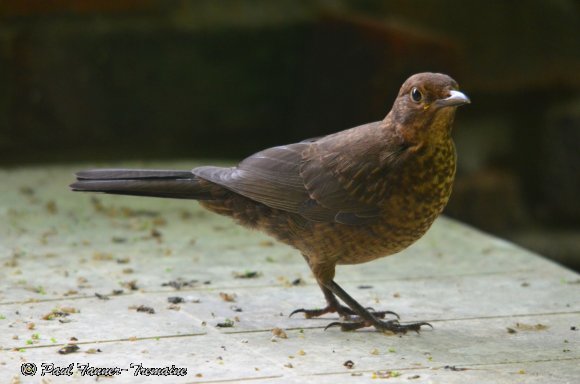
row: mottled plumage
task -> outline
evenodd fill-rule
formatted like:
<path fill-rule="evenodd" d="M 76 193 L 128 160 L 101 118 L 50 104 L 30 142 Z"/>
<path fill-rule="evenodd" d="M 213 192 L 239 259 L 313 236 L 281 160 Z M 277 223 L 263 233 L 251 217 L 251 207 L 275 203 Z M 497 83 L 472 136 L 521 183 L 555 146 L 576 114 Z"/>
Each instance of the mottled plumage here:
<path fill-rule="evenodd" d="M 384 120 L 360 126 L 320 138 L 267 149 L 245 159 L 236 166 L 229 168 L 206 166 L 187 171 L 125 170 L 91 170 L 78 173 L 72 190 L 194 199 L 211 211 L 232 217 L 240 224 L 261 230 L 300 250 L 320 284 L 328 304 L 324 310 L 297 310 L 310 317 L 334 311 L 346 317 L 356 315 L 356 321 L 336 324 L 347 330 L 368 326 L 395 332 L 417 331 L 427 323 L 400 324 L 397 320 L 385 321 L 378 320 L 390 312 L 370 312 L 359 305 L 333 281 L 336 265 L 361 263 L 393 254 L 409 246 L 424 234 L 445 206 L 450 196 L 456 165 L 455 148 L 450 134 L 456 107 L 470 101 L 459 91 L 455 81 L 444 74 L 422 73 L 410 77 L 402 86 L 391 111 Z M 340 306 L 334 295 L 339 296 L 350 308 Z"/>

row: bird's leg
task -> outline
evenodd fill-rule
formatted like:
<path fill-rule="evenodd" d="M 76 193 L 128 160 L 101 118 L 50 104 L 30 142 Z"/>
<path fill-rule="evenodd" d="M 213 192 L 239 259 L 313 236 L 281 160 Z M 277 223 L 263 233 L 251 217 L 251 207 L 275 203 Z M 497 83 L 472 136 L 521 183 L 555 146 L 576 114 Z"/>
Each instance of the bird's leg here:
<path fill-rule="evenodd" d="M 355 313 L 348 306 L 341 305 L 333 293 L 318 279 L 318 283 L 323 293 L 327 304 L 325 308 L 319 309 L 305 309 L 303 308 L 295 310 L 289 315 L 290 317 L 297 313 L 304 313 L 304 316 L 309 319 L 322 316 L 329 313 L 337 313 L 343 320 L 349 320 Z M 313 264 L 309 256 L 303 253 L 302 255 L 316 276 L 320 275 L 320 271 L 324 271 L 326 273 L 331 273 L 325 278 L 331 280 L 334 275 L 334 265 L 324 264 Z"/>
<path fill-rule="evenodd" d="M 356 314 L 353 310 L 346 306 L 341 305 L 332 292 L 328 288 L 321 284 L 319 285 L 325 297 L 327 304 L 325 308 L 319 309 L 306 309 L 302 308 L 293 311 L 290 315 L 291 316 L 297 313 L 304 313 L 305 318 L 311 318 L 318 317 L 324 315 L 328 313 L 338 313 L 340 317 L 346 320 L 352 318 L 350 317 Z"/>
<path fill-rule="evenodd" d="M 403 334 L 409 331 L 414 331 L 418 333 L 421 329 L 421 326 L 430 326 L 432 329 L 432 325 L 426 322 L 420 322 L 404 324 L 399 323 L 398 319 L 394 320 L 384 321 L 381 320 L 371 312 L 363 307 L 338 285 L 332 280 L 324 285 L 332 293 L 337 296 L 346 304 L 350 307 L 355 314 L 359 316 L 359 321 L 343 323 L 339 322 L 333 322 L 326 327 L 340 326 L 341 330 L 346 331 L 354 331 L 354 330 L 366 327 L 374 327 L 376 330 L 384 332 L 391 332 L 396 334 L 401 333 Z"/>
<path fill-rule="evenodd" d="M 347 306 L 340 304 L 336 297 L 329 288 L 319 283 L 319 285 L 325 297 L 327 304 L 326 308 L 318 309 L 298 309 L 293 311 L 290 315 L 291 316 L 297 313 L 304 313 L 306 318 L 312 318 L 321 316 L 328 313 L 338 313 L 341 318 L 345 320 L 352 320 L 356 321 L 360 319 L 357 313 Z M 367 308 L 375 317 L 384 318 L 386 314 L 391 314 L 398 317 L 396 313 L 389 311 L 384 311 L 376 312 L 371 308 Z"/>

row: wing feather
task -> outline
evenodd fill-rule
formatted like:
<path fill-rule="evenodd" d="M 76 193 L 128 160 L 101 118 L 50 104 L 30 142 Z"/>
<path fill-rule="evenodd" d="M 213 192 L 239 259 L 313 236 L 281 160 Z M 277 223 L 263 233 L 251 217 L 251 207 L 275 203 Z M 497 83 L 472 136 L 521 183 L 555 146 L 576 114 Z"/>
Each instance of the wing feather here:
<path fill-rule="evenodd" d="M 380 142 L 377 138 L 379 122 L 358 127 L 314 140 L 270 148 L 246 158 L 235 167 L 228 168 L 218 167 L 200 167 L 192 170 L 192 174 L 217 184 L 248 198 L 273 208 L 298 214 L 312 221 L 335 222 L 350 225 L 364 225 L 374 221 L 381 215 L 380 198 L 376 192 L 388 189 L 386 182 L 377 172 L 388 174 L 391 165 L 395 163 L 400 156 L 399 147 Z M 360 137 L 366 138 L 367 142 L 360 142 Z M 366 130 L 365 135 L 355 131 Z M 352 148 L 356 141 L 357 151 Z M 359 151 L 368 147 L 367 151 Z"/>

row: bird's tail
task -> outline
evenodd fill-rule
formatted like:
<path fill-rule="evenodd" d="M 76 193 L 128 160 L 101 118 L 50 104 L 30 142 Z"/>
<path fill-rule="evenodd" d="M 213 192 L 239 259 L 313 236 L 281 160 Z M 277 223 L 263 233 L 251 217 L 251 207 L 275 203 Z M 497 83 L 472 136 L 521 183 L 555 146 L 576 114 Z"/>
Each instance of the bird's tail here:
<path fill-rule="evenodd" d="M 87 170 L 76 173 L 77 181 L 69 186 L 73 191 L 98 192 L 113 194 L 170 198 L 205 200 L 212 198 L 209 183 L 203 181 L 189 171 L 157 170 L 129 169 L 96 169 Z"/>

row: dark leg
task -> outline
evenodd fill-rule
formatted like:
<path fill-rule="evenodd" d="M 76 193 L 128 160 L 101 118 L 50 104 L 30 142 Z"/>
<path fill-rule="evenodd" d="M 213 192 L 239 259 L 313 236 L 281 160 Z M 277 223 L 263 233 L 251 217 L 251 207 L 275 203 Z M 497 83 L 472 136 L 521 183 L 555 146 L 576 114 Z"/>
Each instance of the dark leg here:
<path fill-rule="evenodd" d="M 338 313 L 340 317 L 346 320 L 358 320 L 359 318 L 354 310 L 339 303 L 336 297 L 330 289 L 320 283 L 319 285 L 325 297 L 327 305 L 324 309 L 298 309 L 292 312 L 290 315 L 291 316 L 297 313 L 304 313 L 305 317 L 308 318 L 318 317 L 328 313 Z M 396 313 L 389 311 L 384 311 L 376 312 L 369 308 L 368 310 L 372 311 L 374 317 L 383 319 L 387 313 L 398 317 Z"/>
<path fill-rule="evenodd" d="M 371 312 L 363 307 L 338 285 L 334 281 L 330 281 L 326 286 L 330 292 L 339 297 L 343 302 L 349 306 L 356 315 L 362 320 L 348 323 L 335 322 L 330 324 L 325 328 L 336 326 L 340 326 L 342 331 L 351 331 L 362 328 L 373 326 L 376 330 L 396 333 L 405 333 L 408 331 L 414 331 L 418 333 L 421 329 L 421 326 L 429 326 L 432 328 L 431 324 L 425 322 L 421 322 L 405 324 L 400 324 L 398 320 L 382 321 Z"/>
<path fill-rule="evenodd" d="M 324 315 L 328 313 L 337 313 L 343 318 L 347 319 L 356 314 L 348 307 L 344 306 L 340 304 L 334 295 L 329 289 L 322 285 L 319 285 L 325 297 L 327 304 L 326 308 L 318 309 L 304 309 L 304 308 L 295 310 L 289 315 L 290 317 L 297 313 L 304 313 L 305 317 L 308 318 L 318 317 Z"/>

